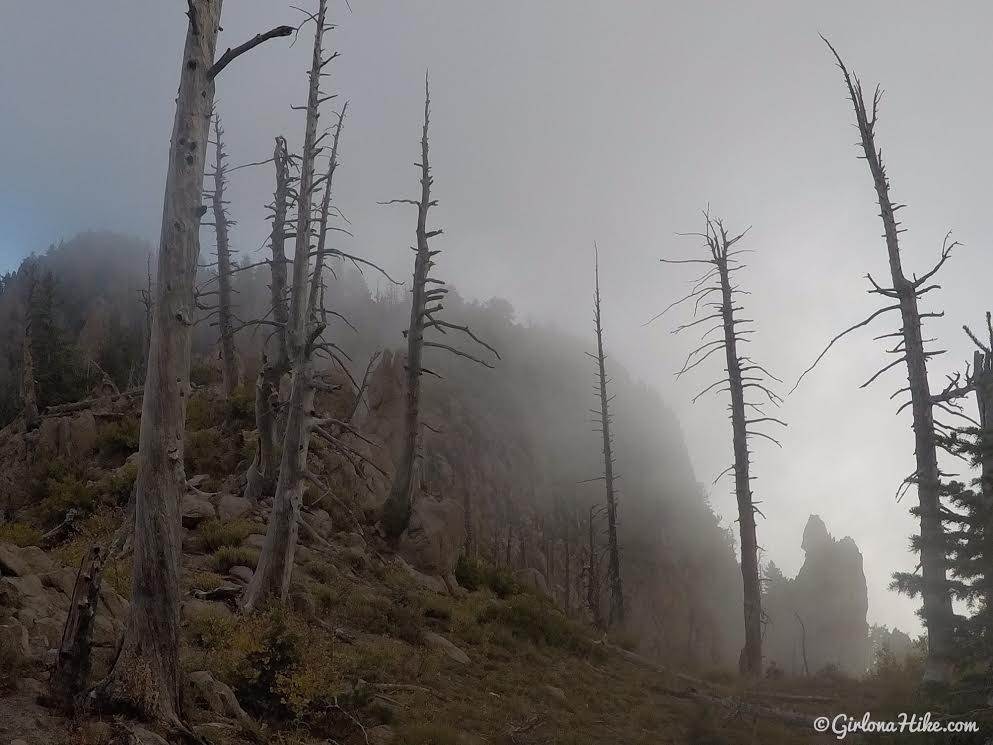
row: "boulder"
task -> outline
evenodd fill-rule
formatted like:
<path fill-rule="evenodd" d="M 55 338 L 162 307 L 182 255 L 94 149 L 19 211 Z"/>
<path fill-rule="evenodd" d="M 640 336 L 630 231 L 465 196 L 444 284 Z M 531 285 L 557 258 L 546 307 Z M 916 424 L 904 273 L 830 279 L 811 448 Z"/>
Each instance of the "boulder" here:
<path fill-rule="evenodd" d="M 315 509 L 308 512 L 307 518 L 310 525 L 323 537 L 327 538 L 331 533 L 333 529 L 333 520 L 330 514 L 325 509 Z"/>
<path fill-rule="evenodd" d="M 434 632 L 429 631 L 425 631 L 423 637 L 426 644 L 433 649 L 440 651 L 457 663 L 465 665 L 470 663 L 471 661 L 467 654 L 453 643 L 444 637 Z"/>
<path fill-rule="evenodd" d="M 28 632 L 24 625 L 18 622 L 12 621 L 4 624 L 0 624 L 0 648 L 13 651 L 23 657 L 27 657 L 30 653 L 30 649 Z"/>
<path fill-rule="evenodd" d="M 529 567 L 518 571 L 515 575 L 515 579 L 528 589 L 546 596 L 549 595 L 548 585 L 544 575 L 537 569 L 533 567 Z"/>
<path fill-rule="evenodd" d="M 214 507 L 206 498 L 193 494 L 186 494 L 182 500 L 182 525 L 187 528 L 194 528 L 202 522 L 216 517 L 216 512 Z"/>
<path fill-rule="evenodd" d="M 366 740 L 369 745 L 391 745 L 395 740 L 395 731 L 389 725 L 381 725 L 370 728 L 366 733 Z"/>
<path fill-rule="evenodd" d="M 204 702 L 212 713 L 235 720 L 244 731 L 257 734 L 259 729 L 256 724 L 240 705 L 235 695 L 229 686 L 216 680 L 209 671 L 198 671 L 190 674 L 190 680 L 194 687 L 198 699 Z"/>
<path fill-rule="evenodd" d="M 408 528 L 401 537 L 399 545 L 399 554 L 416 569 L 422 572 L 443 577 L 452 574 L 464 544 L 465 521 L 463 504 L 455 500 L 441 500 L 422 495 L 414 503 Z"/>
<path fill-rule="evenodd" d="M 68 447 L 72 455 L 82 457 L 90 454 L 96 450 L 98 436 L 96 420 L 92 411 L 87 410 L 71 418 L 69 422 L 69 438 Z"/>
<path fill-rule="evenodd" d="M 444 580 L 439 577 L 428 575 L 418 571 L 400 557 L 396 557 L 397 566 L 410 576 L 415 583 L 423 589 L 441 594 L 444 594 L 447 590 Z"/>
<path fill-rule="evenodd" d="M 224 493 L 220 498 L 217 505 L 217 514 L 222 521 L 227 521 L 234 520 L 243 516 L 251 510 L 252 506 L 249 500 L 229 493 Z"/>
<path fill-rule="evenodd" d="M 254 572 L 250 567 L 242 566 L 234 566 L 227 572 L 231 577 L 240 582 L 247 585 L 252 579 Z"/>
<path fill-rule="evenodd" d="M 260 534 L 251 534 L 244 539 L 243 545 L 247 547 L 256 549 L 260 551 L 262 550 L 265 540 L 265 536 Z"/>
<path fill-rule="evenodd" d="M 35 546 L 19 547 L 9 543 L 0 542 L 0 575 L 18 577 L 24 577 L 35 574 L 44 574 L 50 572 L 53 568 L 52 562 L 42 549 Z"/>

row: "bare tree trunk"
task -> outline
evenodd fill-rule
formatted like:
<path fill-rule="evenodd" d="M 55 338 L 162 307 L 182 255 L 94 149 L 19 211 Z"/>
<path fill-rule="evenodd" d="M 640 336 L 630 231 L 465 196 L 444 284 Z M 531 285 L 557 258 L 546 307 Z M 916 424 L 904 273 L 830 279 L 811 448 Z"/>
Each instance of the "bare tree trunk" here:
<path fill-rule="evenodd" d="M 705 259 L 661 260 L 670 264 L 702 264 L 708 268 L 695 282 L 693 290 L 686 296 L 669 305 L 657 318 L 678 305 L 694 300 L 694 320 L 677 327 L 675 332 L 693 329 L 700 324 L 714 324 L 700 336 L 703 341 L 716 332 L 721 332 L 719 338 L 706 341 L 689 353 L 678 377 L 699 366 L 714 354 L 725 351 L 726 375 L 705 388 L 693 398 L 694 402 L 706 393 L 716 390 L 729 392 L 732 427 L 733 464 L 718 477 L 734 472 L 741 546 L 741 569 L 744 595 L 743 612 L 745 643 L 739 658 L 739 669 L 745 675 L 760 675 L 762 670 L 762 611 L 755 515 L 757 511 L 751 489 L 749 437 L 758 436 L 780 445 L 776 439 L 755 428 L 760 423 L 786 424 L 781 420 L 761 413 L 765 403 L 778 406 L 782 399 L 769 388 L 763 375 L 778 381 L 759 364 L 739 354 L 738 345 L 743 335 L 753 331 L 739 328 L 754 321 L 735 316 L 743 308 L 735 303 L 735 296 L 743 292 L 731 284 L 730 274 L 745 267 L 735 256 L 741 253 L 740 249 L 731 250 L 747 231 L 731 237 L 721 221 L 705 212 L 705 231 L 696 235 L 704 239 L 708 255 Z M 767 400 L 749 401 L 746 396 L 748 390 L 759 391 Z M 707 315 L 696 318 L 698 308 L 709 309 Z M 754 412 L 751 419 L 746 416 L 746 408 Z"/>
<path fill-rule="evenodd" d="M 327 0 L 319 0 L 309 80 L 309 88 L 298 200 L 298 207 L 287 335 L 288 355 L 292 368 L 292 378 L 280 467 L 272 511 L 259 561 L 242 601 L 242 609 L 249 613 L 271 599 L 284 601 L 288 595 L 297 541 L 302 498 L 309 472 L 307 465 L 316 387 L 313 357 L 314 345 L 324 328 L 311 321 L 314 299 L 309 291 L 310 259 L 310 240 L 312 233 L 312 207 L 315 185 L 321 74 L 326 62 L 323 57 L 323 42 L 326 25 Z"/>
<path fill-rule="evenodd" d="M 572 581 L 571 573 L 572 559 L 572 535 L 567 524 L 564 546 L 564 580 L 565 586 L 564 601 L 565 611 L 566 615 L 570 615 L 572 606 L 572 589 L 571 585 Z"/>
<path fill-rule="evenodd" d="M 587 578 L 586 595 L 587 606 L 591 614 L 593 624 L 600 627 L 602 623 L 600 604 L 600 589 L 598 549 L 595 530 L 595 507 L 591 507 L 589 512 L 588 531 L 588 565 L 586 569 Z"/>
<path fill-rule="evenodd" d="M 33 354 L 32 315 L 33 309 L 29 303 L 25 306 L 23 326 L 22 353 L 22 395 L 23 403 L 22 408 L 26 430 L 34 430 L 40 422 L 37 398 Z M 33 293 L 28 293 L 30 298 Z"/>
<path fill-rule="evenodd" d="M 90 651 L 93 623 L 97 609 L 102 576 L 103 554 L 100 545 L 94 545 L 82 559 L 75 583 L 56 663 L 49 680 L 49 698 L 69 715 L 75 712 L 76 698 L 84 689 L 90 669 Z"/>
<path fill-rule="evenodd" d="M 223 145 L 223 132 L 219 115 L 215 115 L 214 124 L 216 155 L 213 177 L 214 187 L 211 197 L 215 225 L 218 280 L 218 323 L 221 354 L 223 387 L 225 398 L 230 398 L 241 383 L 233 333 L 232 312 L 231 254 L 229 240 L 229 222 L 225 205 L 226 169 L 225 162 L 227 158 Z"/>
<path fill-rule="evenodd" d="M 795 613 L 796 619 L 800 627 L 801 633 L 801 637 L 800 641 L 804 675 L 809 677 L 809 669 L 806 646 L 806 631 L 804 622 L 798 613 Z"/>
<path fill-rule="evenodd" d="M 413 276 L 410 318 L 407 333 L 407 348 L 405 398 L 401 459 L 394 474 L 390 492 L 384 506 L 382 524 L 387 537 L 396 542 L 409 522 L 415 487 L 415 461 L 420 455 L 420 394 L 424 332 L 427 304 L 427 281 L 431 263 L 431 253 L 428 241 L 427 219 L 431 205 L 431 187 L 433 180 L 430 173 L 428 135 L 430 98 L 426 94 L 421 146 L 421 197 L 417 204 L 418 213 L 416 231 L 416 256 Z"/>
<path fill-rule="evenodd" d="M 749 453 L 746 428 L 745 401 L 740 358 L 737 349 L 737 336 L 735 332 L 734 308 L 726 255 L 718 263 L 722 302 L 721 309 L 724 337 L 724 345 L 730 392 L 734 459 L 735 491 L 738 510 L 741 547 L 741 568 L 744 592 L 744 610 L 745 644 L 739 663 L 739 670 L 745 674 L 757 675 L 761 673 L 762 662 L 761 613 L 761 587 L 759 577 L 758 550 L 754 507 L 749 472 Z"/>
<path fill-rule="evenodd" d="M 427 229 L 429 210 L 438 203 L 431 198 L 432 177 L 429 158 L 430 91 L 426 77 L 424 113 L 421 142 L 420 181 L 422 191 L 418 200 L 402 199 L 389 201 L 417 206 L 416 254 L 413 278 L 410 318 L 406 335 L 408 345 L 406 367 L 405 404 L 400 460 L 395 469 L 390 492 L 384 505 L 380 524 L 388 540 L 396 543 L 408 525 L 417 484 L 416 464 L 421 455 L 420 412 L 421 374 L 434 374 L 422 366 L 423 350 L 427 347 L 439 348 L 487 367 L 493 366 L 471 355 L 444 344 L 424 340 L 425 330 L 432 327 L 446 334 L 448 329 L 462 332 L 500 358 L 495 350 L 477 337 L 466 327 L 442 321 L 435 316 L 442 308 L 440 302 L 448 291 L 443 287 L 428 288 L 428 284 L 443 285 L 442 281 L 428 276 L 434 264 L 433 258 L 439 251 L 430 250 L 429 240 L 443 231 Z"/>
<path fill-rule="evenodd" d="M 214 58 L 222 2 L 192 2 L 169 159 L 158 261 L 156 295 L 141 418 L 134 542 L 133 582 L 129 616 L 123 639 L 108 679 L 101 684 L 102 694 L 116 706 L 141 712 L 145 717 L 176 725 L 180 724 L 179 650 L 179 503 L 185 487 L 183 456 L 186 402 L 189 394 L 190 343 L 194 313 L 193 287 L 199 251 L 199 225 L 202 214 L 201 198 L 214 84 L 209 72 Z"/>
<path fill-rule="evenodd" d="M 832 51 L 843 72 L 850 97 L 855 110 L 863 154 L 868 164 L 877 196 L 883 226 L 892 283 L 891 289 L 874 285 L 876 293 L 896 300 L 902 321 L 902 357 L 885 369 L 904 361 L 907 367 L 915 441 L 916 469 L 912 479 L 918 487 L 921 534 L 920 548 L 922 575 L 923 614 L 928 636 L 928 654 L 924 677 L 926 683 L 948 683 L 951 672 L 950 658 L 954 617 L 947 578 L 946 542 L 942 517 L 940 473 L 937 461 L 932 397 L 927 372 L 927 358 L 932 355 L 924 350 L 921 319 L 932 314 L 921 314 L 918 305 L 919 297 L 934 286 L 925 285 L 947 258 L 951 247 L 946 247 L 937 266 L 919 279 L 909 280 L 904 274 L 899 245 L 899 232 L 895 216 L 896 207 L 891 201 L 888 182 L 880 151 L 874 142 L 874 129 L 880 96 L 878 87 L 874 97 L 871 118 L 867 111 L 860 84 L 852 78 L 832 46 Z"/>
<path fill-rule="evenodd" d="M 598 255 L 595 262 L 595 283 L 594 316 L 597 345 L 596 362 L 600 404 L 600 420 L 603 445 L 604 477 L 606 488 L 606 503 L 608 522 L 608 581 L 610 589 L 610 603 L 608 624 L 624 623 L 624 600 L 619 561 L 619 551 L 617 535 L 617 497 L 615 489 L 613 468 L 612 441 L 610 430 L 611 416 L 609 412 L 609 397 L 607 391 L 608 380 L 605 369 L 605 356 L 603 344 L 603 336 L 598 264 Z"/>
<path fill-rule="evenodd" d="M 270 263 L 271 282 L 270 287 L 272 314 L 276 328 L 267 338 L 263 360 L 256 382 L 255 413 L 258 438 L 254 460 L 248 471 L 245 495 L 254 504 L 264 495 L 271 495 L 275 486 L 276 418 L 280 381 L 288 368 L 286 329 L 289 317 L 287 299 L 287 263 L 285 254 L 286 226 L 290 185 L 289 156 L 285 139 L 277 136 L 273 157 L 276 176 L 270 244 L 272 256 Z"/>
<path fill-rule="evenodd" d="M 271 37 L 288 35 L 293 29 L 276 29 L 214 62 L 222 0 L 188 0 L 189 18 L 167 173 L 158 259 L 157 285 L 142 412 L 136 492 L 132 595 L 126 627 L 111 671 L 95 693 L 102 703 L 188 732 L 181 720 L 179 673 L 179 558 L 180 554 L 179 505 L 185 486 L 183 456 L 186 404 L 189 394 L 190 347 L 194 315 L 194 282 L 199 251 L 200 220 L 205 211 L 201 204 L 215 77 L 233 58 Z"/>

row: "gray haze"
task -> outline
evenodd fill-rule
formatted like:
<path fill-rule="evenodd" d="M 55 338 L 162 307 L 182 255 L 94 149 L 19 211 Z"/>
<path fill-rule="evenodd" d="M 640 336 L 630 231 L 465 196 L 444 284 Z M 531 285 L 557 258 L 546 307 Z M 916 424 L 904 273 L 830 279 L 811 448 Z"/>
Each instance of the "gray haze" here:
<path fill-rule="evenodd" d="M 957 3 L 954 14 L 929 3 L 660 3 L 653 0 L 506 2 L 352 0 L 352 13 L 341 3 L 332 42 L 342 52 L 328 85 L 350 101 L 337 197 L 362 249 L 405 278 L 409 271 L 414 213 L 375 202 L 414 194 L 424 72 L 430 68 L 434 100 L 432 133 L 442 273 L 468 297 L 506 296 L 524 319 L 550 320 L 574 333 L 591 333 L 592 242 L 599 242 L 607 342 L 612 356 L 659 389 L 682 421 L 698 480 L 708 485 L 730 462 L 730 438 L 721 399 L 688 400 L 721 370 L 716 359 L 700 377 L 673 382 L 693 339 L 668 335 L 678 315 L 647 329 L 641 325 L 687 288 L 691 268 L 659 265 L 660 256 L 691 256 L 699 245 L 674 233 L 701 229 L 700 211 L 708 204 L 733 227 L 754 226 L 744 246 L 757 250 L 741 278 L 759 331 L 750 351 L 790 385 L 832 335 L 876 308 L 862 275 L 886 279 L 885 256 L 870 178 L 856 155 L 852 115 L 838 71 L 816 34 L 825 33 L 868 85 L 881 81 L 886 89 L 878 130 L 896 201 L 906 202 L 904 248 L 908 272 L 930 269 L 948 228 L 965 243 L 942 273 L 944 290 L 928 297 L 948 312 L 929 328 L 949 353 L 932 365 L 935 385 L 969 353 L 960 324 L 981 325 L 991 265 L 984 226 L 993 153 L 987 146 L 993 112 L 987 77 L 993 58 L 986 36 L 993 12 L 986 3 Z M 12 268 L 22 256 L 85 228 L 110 228 L 156 241 L 178 65 L 186 22 L 182 1 L 7 2 L 0 25 L 0 270 Z M 756 445 L 756 494 L 768 519 L 759 523 L 759 544 L 790 575 L 801 563 L 800 537 L 809 513 L 820 513 L 832 534 L 853 536 L 865 557 L 872 620 L 916 630 L 915 603 L 886 591 L 890 572 L 916 565 L 907 550 L 913 494 L 897 505 L 893 491 L 913 466 L 909 413 L 897 420 L 889 396 L 902 382 L 903 371 L 892 371 L 867 392 L 857 387 L 887 360 L 866 331 L 839 346 L 782 408 L 790 426 L 782 447 Z M 278 132 L 298 146 L 303 115 L 288 108 L 304 101 L 309 43 L 304 35 L 293 48 L 276 41 L 225 70 L 217 89 L 233 164 L 267 158 Z M 253 256 L 266 237 L 262 206 L 269 200 L 271 173 L 265 168 L 237 172 L 231 190 L 235 246 Z M 264 29 L 302 17 L 277 0 L 228 0 L 221 44 L 233 45 Z M 735 511 L 729 481 L 713 488 L 713 503 L 728 522 Z"/>

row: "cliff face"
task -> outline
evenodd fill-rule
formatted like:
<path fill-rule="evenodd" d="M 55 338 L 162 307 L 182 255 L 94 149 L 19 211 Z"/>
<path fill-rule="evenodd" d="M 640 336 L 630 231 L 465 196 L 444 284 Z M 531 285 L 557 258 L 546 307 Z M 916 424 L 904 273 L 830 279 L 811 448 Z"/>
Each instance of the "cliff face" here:
<path fill-rule="evenodd" d="M 602 481 L 591 481 L 603 471 L 599 439 L 590 420 L 592 369 L 587 369 L 583 343 L 548 328 L 519 326 L 491 305 L 466 304 L 453 297 L 447 305 L 502 354 L 496 370 L 485 370 L 435 353 L 425 365 L 442 376 L 426 378 L 422 411 L 425 423 L 419 499 L 449 504 L 446 541 L 456 540 L 472 554 L 512 568 L 577 613 L 587 614 L 585 579 L 589 570 L 589 509 L 604 502 Z M 740 576 L 729 535 L 721 529 L 692 473 L 677 421 L 653 391 L 633 381 L 617 365 L 613 371 L 615 454 L 621 479 L 619 533 L 630 629 L 644 650 L 678 664 L 703 668 L 734 664 L 740 645 Z M 386 353 L 372 378 L 363 429 L 384 444 L 384 468 L 391 469 L 399 438 L 403 363 L 402 355 Z M 604 525 L 594 520 L 595 553 L 602 551 Z"/>
<path fill-rule="evenodd" d="M 593 339 L 577 339 L 550 327 L 517 322 L 507 301 L 466 302 L 452 290 L 445 303 L 450 319 L 464 322 L 501 353 L 495 370 L 486 370 L 437 350 L 427 350 L 425 365 L 441 377 L 426 376 L 424 387 L 425 434 L 421 492 L 431 507 L 421 517 L 427 522 L 444 524 L 447 545 L 466 546 L 471 552 L 521 571 L 577 613 L 586 612 L 585 580 L 589 566 L 589 509 L 603 504 L 601 443 L 591 416 L 593 369 L 586 355 Z M 633 380 L 611 359 L 615 452 L 619 482 L 619 532 L 623 575 L 631 624 L 643 647 L 675 664 L 704 667 L 735 664 L 740 646 L 741 588 L 731 535 L 721 528 L 692 472 L 678 423 L 655 391 Z M 147 248 L 110 234 L 86 234 L 46 254 L 42 265 L 57 276 L 59 322 L 68 344 L 96 356 L 124 386 L 141 354 L 140 342 L 130 355 L 111 354 L 143 328 L 144 316 L 138 293 L 147 284 Z M 360 414 L 365 431 L 386 446 L 368 454 L 392 470 L 391 454 L 399 433 L 403 363 L 398 351 L 410 312 L 404 295 L 396 290 L 374 297 L 361 277 L 338 263 L 327 290 L 329 301 L 355 328 L 334 322 L 327 334 L 350 358 L 357 378 L 374 352 L 385 351 Z M 247 319 L 266 315 L 268 272 L 264 266 L 236 274 L 237 315 Z M 372 494 L 352 483 L 336 484 L 341 491 L 374 504 L 385 492 L 389 481 L 372 474 Z M 210 359 L 217 328 L 201 322 L 193 345 L 199 356 Z M 16 359 L 0 360 L 0 394 L 16 402 L 16 392 L 10 386 Z M 239 351 L 247 362 L 257 359 L 263 334 L 240 336 Z M 20 296 L 13 287 L 0 294 L 0 321 L 10 315 Z M 597 558 L 603 546 L 603 527 L 597 518 L 593 527 Z M 0 322 L 0 337 L 17 341 L 14 325 Z"/>
<path fill-rule="evenodd" d="M 849 536 L 839 540 L 832 538 L 819 516 L 811 515 L 804 530 L 802 547 L 806 555 L 804 563 L 795 579 L 786 579 L 773 564 L 767 572 L 767 591 L 765 609 L 769 619 L 766 635 L 766 658 L 788 674 L 814 673 L 828 666 L 833 666 L 850 675 L 863 675 L 871 663 L 871 647 L 866 617 L 868 608 L 867 590 L 862 557 L 858 547 Z"/>

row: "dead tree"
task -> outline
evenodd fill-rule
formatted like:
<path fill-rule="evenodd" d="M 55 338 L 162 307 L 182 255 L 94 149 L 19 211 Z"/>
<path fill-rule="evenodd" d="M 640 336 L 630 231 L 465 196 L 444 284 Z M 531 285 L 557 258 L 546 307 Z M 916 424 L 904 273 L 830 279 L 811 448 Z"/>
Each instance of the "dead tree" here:
<path fill-rule="evenodd" d="M 754 436 L 765 438 L 779 445 L 777 440 L 756 427 L 762 424 L 786 425 L 780 419 L 764 415 L 763 408 L 766 404 L 778 405 L 782 399 L 768 387 L 767 377 L 780 382 L 749 357 L 741 354 L 739 348 L 755 331 L 744 327 L 754 321 L 739 316 L 743 309 L 736 299 L 745 292 L 732 282 L 732 274 L 744 268 L 738 257 L 744 250 L 733 248 L 748 231 L 730 236 L 722 221 L 705 213 L 705 231 L 694 235 L 704 239 L 707 256 L 701 259 L 661 260 L 670 264 L 703 264 L 706 268 L 704 274 L 695 280 L 690 293 L 669 305 L 653 321 L 675 307 L 692 302 L 694 308 L 693 319 L 677 327 L 672 333 L 679 333 L 706 324 L 714 324 L 701 335 L 702 344 L 689 353 L 682 367 L 676 374 L 677 379 L 701 365 L 710 357 L 723 351 L 725 358 L 725 376 L 705 388 L 693 398 L 693 403 L 708 392 L 729 393 L 729 409 L 732 426 L 733 464 L 718 476 L 717 480 L 733 471 L 741 545 L 741 570 L 743 579 L 745 644 L 739 659 L 739 669 L 745 675 L 759 675 L 762 671 L 762 624 L 761 591 L 755 514 L 760 514 L 751 487 L 749 439 Z M 716 340 L 704 341 L 715 332 L 720 334 Z M 765 397 L 760 400 L 749 399 L 749 393 Z"/>
<path fill-rule="evenodd" d="M 286 226 L 292 187 L 291 160 L 284 137 L 276 137 L 273 161 L 275 168 L 275 188 L 272 209 L 270 239 L 271 259 L 269 263 L 271 279 L 270 283 L 271 313 L 274 326 L 266 338 L 262 363 L 256 380 L 255 415 L 258 436 L 255 455 L 247 474 L 246 497 L 255 504 L 262 495 L 271 495 L 275 485 L 276 423 L 280 381 L 289 368 L 287 345 L 288 304 L 287 263 L 285 254 Z"/>
<path fill-rule="evenodd" d="M 227 178 L 226 154 L 223 143 L 223 131 L 219 114 L 214 113 L 215 159 L 213 176 L 214 188 L 210 193 L 215 227 L 218 287 L 217 320 L 219 336 L 224 397 L 229 400 L 240 383 L 240 378 L 234 338 L 232 308 L 232 268 L 229 229 L 232 224 L 227 212 L 225 193 Z"/>
<path fill-rule="evenodd" d="M 608 585 L 610 593 L 608 624 L 624 623 L 624 598 L 620 568 L 617 532 L 617 496 L 615 486 L 613 443 L 610 426 L 612 418 L 608 408 L 613 396 L 608 396 L 607 387 L 610 381 L 607 376 L 605 366 L 606 356 L 604 351 L 601 300 L 599 283 L 598 252 L 595 252 L 594 324 L 597 342 L 597 352 L 595 356 L 587 354 L 595 360 L 597 367 L 597 390 L 600 406 L 599 411 L 593 412 L 599 416 L 600 432 L 602 436 L 602 452 L 604 463 L 604 479 L 606 492 L 606 500 L 608 552 Z"/>
<path fill-rule="evenodd" d="M 96 615 L 102 578 L 103 552 L 99 545 L 93 545 L 82 559 L 73 590 L 68 614 L 55 665 L 50 677 L 48 695 L 52 702 L 68 714 L 75 713 L 78 695 L 84 690 L 90 670 L 90 653 L 93 623 Z"/>
<path fill-rule="evenodd" d="M 40 420 L 37 399 L 37 388 L 35 376 L 33 347 L 34 343 L 33 334 L 33 326 L 34 306 L 38 280 L 34 263 L 29 263 L 26 269 L 22 329 L 22 357 L 21 372 L 22 410 L 26 430 L 34 430 L 38 425 Z"/>
<path fill-rule="evenodd" d="M 188 733 L 181 719 L 179 672 L 179 595 L 180 543 L 179 502 L 187 485 L 182 464 L 186 405 L 189 395 L 190 346 L 194 315 L 194 282 L 199 252 L 199 223 L 206 210 L 202 205 L 204 171 L 216 77 L 233 59 L 271 38 L 293 34 L 291 27 L 278 27 L 214 59 L 222 6 L 221 0 L 188 0 L 188 25 L 170 149 L 159 246 L 156 294 L 141 419 L 136 498 L 132 594 L 125 631 L 109 674 L 93 695 L 105 707 L 127 711 Z"/>
<path fill-rule="evenodd" d="M 806 645 L 806 630 L 805 625 L 799 613 L 795 612 L 795 618 L 800 628 L 801 635 L 800 640 L 801 653 L 804 675 L 809 677 L 809 669 Z"/>
<path fill-rule="evenodd" d="M 420 177 L 421 194 L 419 199 L 397 199 L 383 204 L 408 204 L 417 208 L 415 261 L 412 288 L 410 319 L 406 332 L 407 350 L 402 448 L 389 493 L 383 509 L 381 525 L 388 539 L 395 543 L 408 525 L 416 487 L 415 467 L 420 454 L 421 428 L 420 414 L 421 378 L 423 374 L 438 375 L 422 365 L 424 348 L 438 348 L 489 368 L 494 367 L 490 362 L 446 344 L 425 339 L 425 331 L 434 329 L 445 335 L 450 331 L 460 332 L 499 359 L 497 351 L 480 339 L 466 326 L 457 325 L 440 319 L 438 315 L 443 308 L 442 302 L 448 291 L 443 281 L 429 275 L 435 263 L 434 258 L 441 251 L 430 249 L 429 241 L 443 232 L 439 229 L 429 230 L 427 226 L 429 210 L 438 204 L 431 196 L 433 181 L 429 159 L 430 89 L 425 77 L 425 101 L 421 145 Z"/>
<path fill-rule="evenodd" d="M 316 160 L 323 149 L 321 143 L 328 133 L 318 134 L 319 106 L 333 96 L 323 96 L 320 85 L 324 70 L 338 55 L 324 55 L 324 35 L 334 27 L 327 20 L 327 0 L 319 0 L 318 11 L 310 17 L 316 26 L 309 79 L 303 152 L 301 158 L 293 261 L 286 332 L 287 357 L 291 371 L 290 397 L 285 403 L 286 421 L 279 472 L 268 526 L 258 565 L 242 599 L 242 609 L 248 613 L 271 600 L 286 601 L 296 548 L 303 493 L 307 482 L 314 483 L 324 495 L 331 490 L 308 468 L 308 456 L 312 434 L 322 438 L 357 471 L 370 462 L 345 441 L 345 435 L 360 436 L 347 422 L 319 415 L 314 409 L 317 391 L 336 391 L 338 387 L 328 382 L 331 373 L 319 371 L 316 362 L 320 354 L 347 372 L 347 368 L 337 345 L 322 341 L 328 315 L 320 300 L 322 296 L 320 274 L 323 261 L 328 255 L 379 268 L 370 262 L 325 246 L 326 221 L 313 216 L 314 197 L 321 184 L 329 191 L 337 157 L 335 146 L 327 178 L 316 178 Z M 311 239 L 317 237 L 319 250 L 315 255 L 311 250 Z M 312 276 L 310 269 L 312 254 L 319 257 Z"/>
<path fill-rule="evenodd" d="M 589 509 L 587 528 L 587 546 L 584 550 L 582 573 L 582 578 L 585 582 L 585 601 L 593 624 L 598 627 L 602 625 L 601 602 L 601 590 L 602 586 L 601 571 L 602 558 L 604 554 L 598 539 L 597 526 L 597 519 L 602 514 L 603 506 L 594 504 Z"/>
<path fill-rule="evenodd" d="M 868 164 L 880 209 L 892 285 L 886 288 L 867 275 L 872 293 L 893 301 L 834 337 L 796 384 L 815 367 L 836 341 L 887 313 L 899 312 L 902 326 L 896 331 L 876 338 L 898 338 L 897 346 L 887 351 L 898 357 L 867 380 L 862 387 L 868 386 L 885 372 L 902 364 L 906 365 L 908 384 L 893 396 L 909 393 L 911 399 L 898 410 L 910 407 L 912 412 L 916 463 L 915 471 L 903 481 L 898 497 L 913 484 L 917 485 L 919 505 L 923 614 L 928 637 L 928 652 L 924 675 L 924 683 L 944 684 L 950 680 L 950 659 L 954 620 L 947 574 L 946 544 L 941 501 L 941 478 L 937 458 L 937 444 L 934 408 L 948 400 L 947 395 L 932 395 L 927 372 L 928 359 L 942 352 L 927 349 L 922 330 L 922 320 L 944 314 L 920 311 L 919 301 L 925 294 L 940 287 L 930 281 L 947 260 L 956 244 L 946 235 L 939 260 L 933 268 L 920 277 L 907 278 L 903 268 L 899 242 L 900 228 L 894 214 L 905 205 L 894 204 L 880 150 L 875 143 L 875 126 L 882 91 L 877 85 L 869 112 L 860 81 L 848 71 L 837 52 L 825 39 L 843 74 L 848 94 L 854 108 L 863 158 Z"/>

